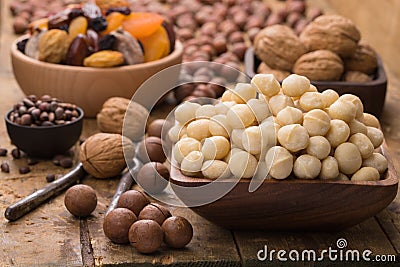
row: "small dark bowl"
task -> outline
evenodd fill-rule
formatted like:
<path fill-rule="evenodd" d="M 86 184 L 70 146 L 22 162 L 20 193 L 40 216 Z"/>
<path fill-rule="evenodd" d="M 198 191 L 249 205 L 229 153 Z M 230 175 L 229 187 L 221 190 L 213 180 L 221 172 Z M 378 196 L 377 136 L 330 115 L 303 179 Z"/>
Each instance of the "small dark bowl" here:
<path fill-rule="evenodd" d="M 43 158 L 50 158 L 58 154 L 62 154 L 72 147 L 78 140 L 82 131 L 84 113 L 81 108 L 77 108 L 79 115 L 76 121 L 63 125 L 37 127 L 25 126 L 13 123 L 9 118 L 9 116 L 12 110 L 6 113 L 5 120 L 8 134 L 12 143 L 25 153 L 32 157 Z"/>
<path fill-rule="evenodd" d="M 327 89 L 332 89 L 338 92 L 340 95 L 350 93 L 358 96 L 363 102 L 365 111 L 379 117 L 381 116 L 383 110 L 387 88 L 387 78 L 382 61 L 378 56 L 378 67 L 372 81 L 363 83 L 359 82 L 331 81 L 310 81 L 320 92 Z M 257 69 L 261 63 L 261 61 L 254 53 L 254 48 L 251 47 L 247 49 L 245 56 L 245 70 L 247 75 L 251 78 L 257 73 Z"/>

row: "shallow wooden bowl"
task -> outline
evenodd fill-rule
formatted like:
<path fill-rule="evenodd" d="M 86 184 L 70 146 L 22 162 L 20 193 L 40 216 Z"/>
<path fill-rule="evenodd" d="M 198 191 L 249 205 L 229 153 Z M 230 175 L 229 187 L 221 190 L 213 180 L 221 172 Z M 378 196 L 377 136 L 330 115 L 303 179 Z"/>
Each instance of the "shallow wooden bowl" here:
<path fill-rule="evenodd" d="M 181 63 L 182 59 L 183 47 L 181 43 L 177 42 L 175 46 L 175 50 L 169 55 L 159 60 L 147 63 L 103 69 L 97 68 L 68 66 L 59 64 L 54 64 L 42 62 L 29 57 L 18 51 L 16 43 L 28 37 L 23 35 L 13 43 L 11 49 L 11 58 L 14 75 L 19 85 L 25 94 L 34 94 L 40 96 L 46 94 L 56 97 L 64 101 L 73 103 L 81 107 L 84 111 L 86 117 L 94 117 L 108 98 L 115 96 L 124 97 L 130 99 L 143 82 L 158 72 L 170 66 Z M 176 81 L 179 77 L 179 73 L 176 71 Z"/>
<path fill-rule="evenodd" d="M 290 179 L 280 181 L 272 179 L 265 180 L 261 186 L 253 193 L 248 192 L 249 180 L 242 179 L 229 193 L 212 203 L 197 207 L 191 207 L 195 212 L 216 224 L 229 229 L 242 230 L 286 230 L 329 231 L 338 230 L 355 225 L 376 214 L 390 204 L 397 194 L 398 178 L 386 149 L 382 147 L 383 153 L 389 161 L 389 168 L 380 181 L 363 181 L 365 182 L 308 180 Z M 195 194 L 191 194 L 189 190 L 180 190 L 176 185 L 187 187 L 195 187 L 208 184 L 211 180 L 184 176 L 179 169 L 172 167 L 171 176 L 172 187 L 178 197 L 185 203 L 192 202 Z M 214 183 L 214 186 L 219 186 L 223 183 L 230 183 L 229 179 L 223 182 Z"/>
<path fill-rule="evenodd" d="M 340 95 L 350 93 L 358 96 L 362 100 L 366 112 L 374 114 L 375 116 L 380 117 L 382 113 L 385 101 L 387 86 L 387 79 L 382 60 L 378 56 L 378 67 L 373 80 L 369 82 L 360 83 L 360 82 L 331 81 L 311 81 L 312 84 L 316 86 L 319 91 L 322 91 L 328 89 L 333 89 L 339 93 Z M 247 49 L 245 56 L 245 70 L 247 75 L 251 78 L 256 74 L 258 67 L 262 62 L 255 56 L 253 46 Z"/>

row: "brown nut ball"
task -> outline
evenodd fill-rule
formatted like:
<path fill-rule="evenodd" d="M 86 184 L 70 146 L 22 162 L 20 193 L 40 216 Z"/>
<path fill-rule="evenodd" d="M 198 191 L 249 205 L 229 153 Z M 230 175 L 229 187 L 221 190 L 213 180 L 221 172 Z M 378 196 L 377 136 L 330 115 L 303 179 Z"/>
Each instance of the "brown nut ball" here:
<path fill-rule="evenodd" d="M 122 244 L 129 243 L 128 233 L 130 228 L 133 223 L 137 221 L 136 215 L 130 210 L 126 208 L 116 208 L 107 214 L 103 223 L 103 229 L 104 233 L 109 239 L 115 243 Z"/>
<path fill-rule="evenodd" d="M 146 137 L 139 145 L 138 149 L 138 153 L 137 157 L 144 163 L 151 162 L 149 161 L 156 162 L 163 162 L 166 160 L 166 156 L 163 150 L 162 144 L 162 140 L 158 137 L 152 136 L 148 137 Z"/>
<path fill-rule="evenodd" d="M 361 37 L 359 30 L 350 19 L 337 15 L 323 15 L 318 17 L 308 25 L 300 35 L 300 40 L 308 47 L 310 51 L 320 50 L 322 49 L 329 50 L 344 58 L 352 56 L 357 47 L 357 44 Z"/>
<path fill-rule="evenodd" d="M 83 184 L 79 184 L 72 187 L 68 189 L 65 195 L 64 202 L 65 206 L 70 213 L 77 217 L 85 217 L 90 215 L 95 209 L 97 205 L 97 198 L 96 193 L 92 187 Z"/>
<path fill-rule="evenodd" d="M 132 211 L 137 216 L 139 216 L 139 214 L 144 207 L 150 203 L 145 194 L 139 191 L 135 190 L 131 190 L 127 191 L 121 195 L 118 201 L 117 207 L 120 208 L 126 208 Z"/>
<path fill-rule="evenodd" d="M 345 69 L 348 71 L 355 71 L 364 73 L 368 75 L 374 74 L 377 67 L 378 66 L 377 55 L 374 49 L 369 45 L 365 42 L 361 41 L 358 45 L 354 53 L 351 57 L 344 60 Z"/>
<path fill-rule="evenodd" d="M 138 252 L 146 254 L 152 253 L 156 251 L 161 246 L 163 239 L 163 232 L 160 225 L 156 222 L 152 220 L 139 220 L 133 224 L 130 228 L 129 233 L 129 242 Z"/>
<path fill-rule="evenodd" d="M 317 50 L 303 55 L 296 61 L 293 68 L 293 72 L 299 75 L 305 76 L 311 80 L 316 81 L 321 81 L 330 80 L 334 81 L 339 80 L 344 70 L 343 63 L 340 57 L 334 53 L 328 50 Z"/>
<path fill-rule="evenodd" d="M 137 183 L 147 192 L 151 194 L 157 194 L 163 191 L 167 187 L 170 175 L 168 168 L 159 162 L 149 162 L 142 167 L 139 172 L 136 179 Z"/>
<path fill-rule="evenodd" d="M 305 46 L 290 27 L 282 25 L 274 25 L 263 29 L 259 32 L 255 38 L 254 43 L 255 54 L 264 62 L 274 69 L 289 71 L 291 71 L 293 66 L 297 59 L 307 51 Z"/>
<path fill-rule="evenodd" d="M 166 122 L 164 119 L 159 119 L 152 121 L 149 125 L 147 130 L 147 134 L 150 136 L 153 136 L 161 138 L 162 130 L 163 127 Z"/>
<path fill-rule="evenodd" d="M 134 144 L 128 139 L 119 134 L 98 133 L 90 137 L 81 145 L 80 152 L 80 160 L 82 163 L 83 167 L 87 172 L 95 177 L 100 179 L 113 177 L 121 173 L 121 172 L 126 166 L 124 154 L 125 154 L 126 158 L 133 158 L 134 154 Z"/>
<path fill-rule="evenodd" d="M 172 216 L 168 209 L 156 203 L 152 203 L 143 208 L 143 209 L 138 216 L 139 220 L 152 220 L 156 222 L 161 226 L 166 219 Z"/>
<path fill-rule="evenodd" d="M 357 71 L 346 71 L 343 76 L 343 80 L 347 82 L 362 82 L 360 83 L 368 82 L 372 81 L 372 77 L 364 73 Z"/>
<path fill-rule="evenodd" d="M 164 232 L 164 240 L 167 245 L 173 248 L 182 248 L 186 246 L 191 240 L 193 236 L 193 228 L 189 221 L 182 217 L 177 216 L 173 216 L 164 221 L 162 225 L 162 229 Z"/>

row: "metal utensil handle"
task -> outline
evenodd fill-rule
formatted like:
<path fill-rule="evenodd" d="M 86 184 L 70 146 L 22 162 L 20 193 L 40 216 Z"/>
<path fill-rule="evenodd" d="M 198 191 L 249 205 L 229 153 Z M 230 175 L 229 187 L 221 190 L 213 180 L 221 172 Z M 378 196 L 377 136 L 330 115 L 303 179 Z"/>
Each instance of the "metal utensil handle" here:
<path fill-rule="evenodd" d="M 134 167 L 130 170 L 128 169 L 123 175 L 121 178 L 113 197 L 111 201 L 105 214 L 106 215 L 111 211 L 117 207 L 118 201 L 120 197 L 122 194 L 130 189 L 133 183 L 134 179 L 131 175 L 136 176 L 143 164 L 142 165 L 141 161 L 136 158 L 133 159 Z"/>
<path fill-rule="evenodd" d="M 69 172 L 58 179 L 21 200 L 13 204 L 6 209 L 5 214 L 5 218 L 10 221 L 14 221 L 18 219 L 36 208 L 50 198 L 57 195 L 63 191 L 67 188 L 76 183 L 78 180 L 83 178 L 86 174 L 80 162 L 74 169 Z"/>

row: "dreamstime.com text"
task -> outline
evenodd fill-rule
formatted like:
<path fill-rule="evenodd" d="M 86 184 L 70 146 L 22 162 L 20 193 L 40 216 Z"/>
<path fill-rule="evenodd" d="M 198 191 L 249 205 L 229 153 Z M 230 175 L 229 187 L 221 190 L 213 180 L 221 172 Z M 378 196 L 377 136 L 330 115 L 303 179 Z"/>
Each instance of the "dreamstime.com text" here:
<path fill-rule="evenodd" d="M 271 249 L 270 251 L 267 245 L 262 249 L 257 252 L 257 256 L 258 260 L 263 261 L 267 261 L 271 262 L 275 260 L 283 262 L 289 261 L 296 262 L 302 261 L 303 262 L 331 261 L 333 262 L 337 261 L 348 262 L 354 261 L 379 262 L 396 262 L 396 255 L 373 255 L 372 251 L 367 249 L 362 251 L 356 250 L 346 249 L 347 245 L 347 240 L 343 238 L 339 238 L 336 243 L 336 247 L 329 247 L 326 249 L 320 251 L 312 250 L 305 250 L 299 251 L 294 249 L 289 251 L 285 250 L 279 250 Z"/>

